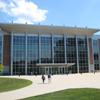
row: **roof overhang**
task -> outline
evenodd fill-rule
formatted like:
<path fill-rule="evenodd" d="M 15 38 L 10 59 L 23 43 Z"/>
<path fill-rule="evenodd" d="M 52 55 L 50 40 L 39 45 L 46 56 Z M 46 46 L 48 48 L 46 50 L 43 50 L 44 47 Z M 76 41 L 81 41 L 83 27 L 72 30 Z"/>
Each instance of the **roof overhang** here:
<path fill-rule="evenodd" d="M 40 33 L 43 34 L 47 34 L 51 35 L 53 33 L 55 35 L 61 35 L 66 34 L 68 36 L 75 36 L 77 34 L 79 36 L 88 36 L 86 35 L 90 36 L 99 31 L 100 31 L 100 29 L 96 29 L 82 28 L 72 27 L 68 27 L 62 26 L 64 27 L 56 26 L 51 26 L 39 25 L 25 24 L 8 24 L 0 23 L 1 30 L 2 29 L 3 29 L 9 33 L 11 33 L 13 30 L 13 33 L 25 33 L 26 32 L 30 34 L 36 34 Z"/>
<path fill-rule="evenodd" d="M 47 63 L 49 64 L 41 63 L 43 64 L 36 64 L 37 66 L 44 67 L 68 67 L 74 65 L 76 64 L 74 63 L 53 63 L 55 64 L 51 63 Z"/>

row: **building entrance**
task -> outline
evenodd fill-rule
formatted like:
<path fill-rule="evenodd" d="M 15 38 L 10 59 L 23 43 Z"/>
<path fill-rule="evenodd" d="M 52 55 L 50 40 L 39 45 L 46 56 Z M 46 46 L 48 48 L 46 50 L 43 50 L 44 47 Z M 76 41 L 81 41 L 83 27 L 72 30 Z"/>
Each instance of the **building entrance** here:
<path fill-rule="evenodd" d="M 52 68 L 50 67 L 46 67 L 45 69 L 45 73 L 47 76 L 50 72 L 52 75 Z"/>
<path fill-rule="evenodd" d="M 59 74 L 65 74 L 65 67 L 59 67 Z"/>
<path fill-rule="evenodd" d="M 45 67 L 45 73 L 47 76 L 50 72 L 52 75 L 52 71 L 54 74 L 65 74 L 65 67 L 51 68 L 53 67 Z M 58 70 L 57 71 L 57 69 L 58 69 Z"/>
<path fill-rule="evenodd" d="M 52 74 L 65 74 L 69 73 L 69 68 L 67 67 L 41 67 L 40 70 L 40 74 L 43 74 L 48 75 L 49 73 Z"/>

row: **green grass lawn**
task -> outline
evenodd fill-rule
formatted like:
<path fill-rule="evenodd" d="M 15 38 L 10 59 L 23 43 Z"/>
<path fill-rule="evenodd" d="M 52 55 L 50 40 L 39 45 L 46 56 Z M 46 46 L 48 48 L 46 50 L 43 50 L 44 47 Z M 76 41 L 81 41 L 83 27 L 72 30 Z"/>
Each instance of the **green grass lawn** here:
<path fill-rule="evenodd" d="M 27 80 L 23 79 L 7 78 L 0 78 L 0 94 L 1 92 L 12 91 L 13 90 L 22 88 L 28 86 L 32 84 L 32 81 Z"/>
<path fill-rule="evenodd" d="M 100 100 L 100 89 L 94 89 L 90 88 L 92 89 L 87 88 L 83 88 L 81 89 L 69 89 L 56 92 L 46 94 L 38 96 L 28 98 L 24 99 L 20 99 L 23 100 Z M 35 92 L 34 90 L 33 92 Z"/>

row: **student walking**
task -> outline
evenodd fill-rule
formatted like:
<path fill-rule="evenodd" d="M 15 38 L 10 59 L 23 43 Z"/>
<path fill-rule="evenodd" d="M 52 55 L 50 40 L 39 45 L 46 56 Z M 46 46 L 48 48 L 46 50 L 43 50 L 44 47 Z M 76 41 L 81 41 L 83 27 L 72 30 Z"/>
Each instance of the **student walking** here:
<path fill-rule="evenodd" d="M 19 73 L 19 78 L 20 76 L 20 71 Z"/>
<path fill-rule="evenodd" d="M 51 83 L 51 74 L 48 74 L 48 83 Z"/>
<path fill-rule="evenodd" d="M 43 85 L 44 83 L 45 77 L 46 76 L 42 75 Z"/>

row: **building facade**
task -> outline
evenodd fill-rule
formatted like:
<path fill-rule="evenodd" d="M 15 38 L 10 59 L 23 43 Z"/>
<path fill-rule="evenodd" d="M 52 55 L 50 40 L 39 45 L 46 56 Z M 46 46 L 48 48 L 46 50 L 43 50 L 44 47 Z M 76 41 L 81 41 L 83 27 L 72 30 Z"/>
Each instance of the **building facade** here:
<path fill-rule="evenodd" d="M 46 74 L 50 73 L 57 74 L 76 73 L 80 73 L 81 70 L 84 73 L 88 73 L 94 71 L 94 70 L 99 71 L 100 69 L 100 36 L 94 35 L 93 34 L 99 31 L 100 31 L 99 29 L 77 28 L 71 27 L 45 26 L 38 25 L 18 24 L 0 24 L 0 58 L 1 64 L 5 65 L 4 66 L 3 70 L 5 70 L 0 74 L 4 74 L 17 75 L 20 73 L 24 75 L 29 75 L 33 74 L 37 71 L 37 74 Z"/>

